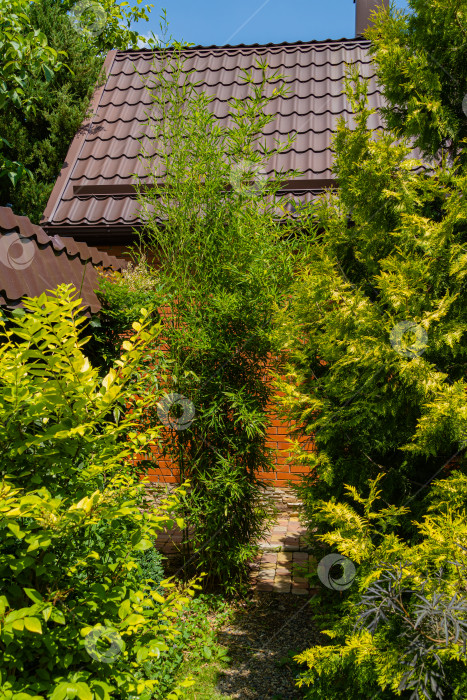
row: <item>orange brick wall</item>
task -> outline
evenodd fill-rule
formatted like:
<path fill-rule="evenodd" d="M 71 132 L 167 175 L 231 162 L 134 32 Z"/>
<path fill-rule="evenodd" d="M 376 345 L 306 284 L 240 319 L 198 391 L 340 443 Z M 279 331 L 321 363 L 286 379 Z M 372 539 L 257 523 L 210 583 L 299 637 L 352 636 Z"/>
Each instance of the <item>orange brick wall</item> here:
<path fill-rule="evenodd" d="M 267 445 L 276 452 L 275 471 L 269 472 L 258 471 L 258 476 L 269 485 L 279 488 L 287 487 L 301 480 L 301 475 L 309 471 L 308 467 L 298 465 L 288 461 L 290 454 L 289 449 L 290 445 L 287 438 L 291 427 L 273 416 L 271 426 L 268 432 L 268 438 Z M 178 483 L 178 475 L 176 467 L 169 459 L 159 458 L 154 454 L 155 467 L 149 470 L 148 475 L 151 482 L 156 483 Z M 313 450 L 313 445 L 309 444 L 309 449 Z"/>

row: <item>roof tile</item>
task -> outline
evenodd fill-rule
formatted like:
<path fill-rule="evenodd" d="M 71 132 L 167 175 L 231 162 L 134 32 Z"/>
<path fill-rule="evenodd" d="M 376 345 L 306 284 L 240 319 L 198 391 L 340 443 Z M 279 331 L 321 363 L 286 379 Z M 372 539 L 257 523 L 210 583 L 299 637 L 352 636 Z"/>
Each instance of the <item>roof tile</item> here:
<path fill-rule="evenodd" d="M 28 218 L 23 216 L 15 216 L 9 207 L 0 207 L 0 306 L 17 307 L 24 296 L 37 296 L 64 283 L 73 284 L 78 291 L 84 308 L 96 312 L 102 307 L 94 291 L 98 285 L 98 275 L 97 268 L 120 270 L 126 267 L 127 262 L 72 239 L 62 240 L 58 235 L 48 236 L 42 228 L 32 224 Z"/>
<path fill-rule="evenodd" d="M 200 81 L 199 89 L 214 97 L 210 107 L 217 118 L 229 125 L 229 102 L 234 96 L 241 99 L 247 96 L 248 86 L 241 81 L 242 69 L 253 73 L 257 83 L 262 75 L 255 65 L 258 59 L 268 62 L 270 73 L 276 71 L 284 75 L 291 94 L 273 100 L 267 107 L 267 112 L 274 115 L 274 121 L 264 130 L 268 147 L 272 147 L 274 138 L 285 140 L 289 134 L 296 134 L 295 143 L 287 151 L 272 158 L 264 169 L 269 174 L 275 171 L 299 170 L 303 172 L 302 179 L 309 181 L 308 190 L 317 190 L 316 183 L 332 179 L 332 154 L 331 139 L 339 117 L 343 116 L 353 125 L 350 106 L 343 92 L 346 64 L 356 65 L 361 75 L 369 79 L 370 107 L 382 106 L 382 97 L 376 81 L 374 68 L 368 53 L 369 41 L 358 39 L 273 45 L 194 47 L 186 50 L 186 70 L 194 70 L 193 82 Z M 151 154 L 155 146 L 150 127 L 145 124 L 151 109 L 151 99 L 143 83 L 152 79 L 152 64 L 154 52 L 145 49 L 138 51 L 112 51 L 106 60 L 108 76 L 104 87 L 97 91 L 92 107 L 93 117 L 86 127 L 85 138 L 77 136 L 70 148 L 71 156 L 62 172 L 60 188 L 54 189 L 45 213 L 43 226 L 51 233 L 56 229 L 86 238 L 86 227 L 91 224 L 109 228 L 107 235 L 113 235 L 120 227 L 140 224 L 135 197 L 130 193 L 120 196 L 97 191 L 82 196 L 75 190 L 77 186 L 129 185 L 136 182 L 134 174 L 145 177 L 145 167 L 138 159 L 142 142 Z M 379 114 L 371 116 L 370 129 L 382 129 Z"/>

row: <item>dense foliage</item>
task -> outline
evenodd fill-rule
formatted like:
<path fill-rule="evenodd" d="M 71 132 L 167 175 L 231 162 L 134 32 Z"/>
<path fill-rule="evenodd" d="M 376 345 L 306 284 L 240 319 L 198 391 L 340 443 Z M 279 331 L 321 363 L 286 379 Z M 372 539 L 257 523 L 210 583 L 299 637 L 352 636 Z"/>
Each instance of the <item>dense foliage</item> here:
<path fill-rule="evenodd" d="M 160 285 L 156 271 L 148 265 L 143 255 L 137 264 L 129 263 L 127 268 L 121 272 L 102 272 L 100 277 L 97 292 L 103 308 L 94 316 L 89 324 L 93 332 L 90 341 L 87 346 L 88 354 L 95 365 L 100 367 L 102 371 L 106 371 L 119 354 L 122 341 L 134 322 L 138 320 L 141 308 L 151 309 L 151 318 L 156 318 L 157 310 L 153 307 L 156 302 Z"/>
<path fill-rule="evenodd" d="M 430 494 L 427 514 L 416 525 L 417 534 L 409 544 L 398 534 L 398 519 L 407 508 L 384 507 L 384 475 L 370 483 L 370 494 L 364 498 L 349 486 L 346 496 L 354 502 L 324 502 L 317 505 L 314 516 L 328 525 L 330 530 L 321 540 L 358 564 L 357 577 L 346 593 L 347 599 L 334 613 L 333 623 L 324 633 L 333 640 L 331 644 L 313 647 L 297 658 L 309 667 L 298 682 L 311 687 L 307 696 L 314 699 L 351 698 L 376 697 L 380 698 L 409 697 L 415 700 L 438 698 L 462 699 L 467 695 L 467 602 L 465 596 L 467 581 L 467 530 L 466 523 L 467 477 L 459 472 L 446 479 L 434 483 Z"/>
<path fill-rule="evenodd" d="M 466 373 L 467 353 L 465 340 L 467 328 L 466 280 L 467 204 L 465 197 L 467 176 L 463 169 L 454 174 L 446 165 L 426 174 L 416 171 L 417 162 L 406 158 L 410 147 L 394 141 L 391 133 L 375 137 L 367 129 L 366 85 L 362 83 L 350 95 L 357 114 L 357 126 L 352 132 L 341 121 L 335 140 L 336 155 L 335 172 L 340 184 L 339 192 L 323 196 L 319 209 L 320 239 L 302 269 L 287 313 L 280 319 L 289 353 L 289 376 L 280 385 L 285 393 L 283 403 L 288 414 L 309 438 L 307 451 L 296 445 L 296 458 L 310 467 L 309 487 L 302 490 L 306 501 L 342 496 L 344 482 L 362 489 L 368 479 L 386 471 L 385 492 L 388 502 L 400 503 L 435 475 L 442 465 L 455 458 L 464 464 Z M 317 451 L 309 451 L 312 439 Z"/>
<path fill-rule="evenodd" d="M 2 57 L 0 68 L 0 114 L 15 108 L 27 117 L 34 113 L 37 103 L 36 96 L 31 93 L 31 85 L 38 79 L 42 79 L 47 85 L 54 76 L 54 71 L 59 71 L 62 66 L 60 59 L 62 54 L 49 45 L 45 33 L 39 28 L 32 25 L 29 15 L 30 3 L 26 0 L 1 0 L 0 5 L 0 53 Z M 21 176 L 26 172 L 24 164 L 12 159 L 14 155 L 4 155 L 5 148 L 12 150 L 11 142 L 4 137 L 12 132 L 1 128 L 0 139 L 0 183 L 8 178 L 10 185 L 14 186 Z"/>
<path fill-rule="evenodd" d="M 16 214 L 29 216 L 35 223 L 39 223 L 52 189 L 60 173 L 70 144 L 86 115 L 94 88 L 98 85 L 106 51 L 113 48 L 135 48 L 142 37 L 130 27 L 133 21 L 148 19 L 151 6 L 131 5 L 108 0 L 97 3 L 87 0 L 80 3 L 57 0 L 37 0 L 30 2 L 15 0 L 0 0 L 0 46 L 4 60 L 0 69 L 0 126 L 1 148 L 0 174 L 4 171 L 5 177 L 0 177 L 0 205 L 12 204 Z M 31 176 L 25 178 L 25 168 Z M 96 8 L 101 10 L 96 17 Z"/>
<path fill-rule="evenodd" d="M 374 25 L 366 35 L 373 41 L 370 49 L 387 104 L 382 112 L 386 118 L 388 127 L 400 135 L 414 137 L 416 143 L 427 154 L 435 155 L 440 148 L 445 149 L 453 156 L 457 153 L 462 140 L 467 137 L 467 0 L 408 0 L 408 12 L 392 7 L 391 11 L 380 9 Z"/>
<path fill-rule="evenodd" d="M 0 349 L 0 476 L 0 525 L 2 544 L 0 555 L 0 697 L 5 700 L 78 698 L 82 700 L 137 697 L 146 698 L 178 697 L 180 684 L 167 679 L 165 661 L 181 629 L 177 617 L 194 592 L 192 588 L 178 590 L 173 582 L 161 581 L 157 556 L 141 562 L 141 553 L 152 548 L 160 530 L 172 524 L 171 515 L 179 500 L 176 493 L 155 512 L 141 509 L 144 485 L 136 474 L 135 459 L 158 438 L 159 427 L 143 427 L 144 414 L 158 396 L 132 381 L 146 347 L 156 343 L 159 329 L 144 322 L 134 324 L 134 336 L 124 342 L 124 353 L 102 380 L 84 356 L 79 331 L 85 320 L 69 289 L 65 287 L 50 295 L 24 301 L 27 313 L 11 321 L 11 329 L 2 325 L 3 344 Z"/>
<path fill-rule="evenodd" d="M 207 583 L 219 583 L 231 594 L 248 584 L 247 563 L 266 524 L 264 510 L 259 501 L 260 476 L 272 469 L 272 456 L 265 442 L 271 391 L 270 370 L 275 361 L 275 348 L 271 341 L 272 312 L 285 293 L 292 278 L 291 232 L 297 224 L 277 225 L 276 214 L 285 201 L 276 195 L 283 174 L 264 182 L 257 175 L 277 149 L 268 150 L 261 135 L 273 117 L 264 113 L 271 98 L 270 82 L 275 84 L 273 96 L 285 89 L 277 86 L 280 76 L 267 75 L 266 66 L 258 65 L 264 80 L 256 87 L 248 74 L 244 78 L 251 87 L 248 98 L 230 103 L 232 127 L 225 127 L 216 120 L 208 106 L 209 98 L 196 89 L 182 49 L 178 47 L 158 53 L 154 67 L 156 79 L 147 86 L 153 105 L 150 121 L 159 152 L 147 162 L 147 173 L 157 186 L 138 195 L 141 211 L 146 223 L 145 242 L 158 257 L 160 288 L 157 304 L 161 312 L 171 374 L 166 399 L 160 406 L 157 418 L 166 424 L 166 450 L 176 464 L 182 479 L 189 477 L 192 487 L 186 499 L 186 524 L 191 527 L 190 542 L 196 556 L 191 560 L 208 574 Z M 158 176 L 164 175 L 164 186 L 159 186 Z"/>
<path fill-rule="evenodd" d="M 315 229 L 319 241 L 300 270 L 289 308 L 278 316 L 278 332 L 288 350 L 288 377 L 277 382 L 284 395 L 280 400 L 286 415 L 297 423 L 295 458 L 311 468 L 300 489 L 305 505 L 304 518 L 311 524 L 319 542 L 329 547 L 329 565 L 318 565 L 318 576 L 325 584 L 317 613 L 332 642 L 310 649 L 298 658 L 309 667 L 300 680 L 310 698 L 408 698 L 412 700 L 466 697 L 467 690 L 466 655 L 467 633 L 465 512 L 467 501 L 465 469 L 466 425 L 466 358 L 467 184 L 464 160 L 465 119 L 461 104 L 466 90 L 461 54 L 465 48 L 463 3 L 410 1 L 417 12 L 409 18 L 383 11 L 371 35 L 375 60 L 389 106 L 384 115 L 396 132 L 372 133 L 368 128 L 367 84 L 351 71 L 346 90 L 356 115 L 356 127 L 351 131 L 341 119 L 335 138 L 335 172 L 340 190 L 326 193 L 317 205 Z M 427 155 L 446 149 L 436 164 L 410 159 L 411 144 L 399 136 L 414 137 Z M 458 82 L 450 85 L 446 71 Z"/>

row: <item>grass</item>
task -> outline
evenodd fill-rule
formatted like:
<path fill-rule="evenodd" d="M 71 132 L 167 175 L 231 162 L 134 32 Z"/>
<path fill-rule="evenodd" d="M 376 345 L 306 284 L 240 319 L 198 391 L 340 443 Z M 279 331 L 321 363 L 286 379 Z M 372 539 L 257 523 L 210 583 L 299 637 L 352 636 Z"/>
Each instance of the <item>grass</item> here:
<path fill-rule="evenodd" d="M 194 685 L 186 690 L 186 700 L 227 700 L 230 696 L 218 692 L 216 688 L 219 676 L 223 668 L 226 668 L 228 664 L 223 661 L 210 661 L 199 666 L 191 668 L 188 666 L 184 668 L 184 673 L 193 675 L 195 681 Z"/>

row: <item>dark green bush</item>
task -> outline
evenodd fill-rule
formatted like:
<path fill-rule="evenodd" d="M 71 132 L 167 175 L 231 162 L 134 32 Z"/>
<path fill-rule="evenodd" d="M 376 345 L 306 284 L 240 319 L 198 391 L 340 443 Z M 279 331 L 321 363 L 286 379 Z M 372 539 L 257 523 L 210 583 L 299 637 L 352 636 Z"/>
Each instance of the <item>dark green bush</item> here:
<path fill-rule="evenodd" d="M 145 581 L 149 579 L 153 582 L 156 589 L 160 589 L 159 583 L 165 578 L 163 561 L 164 562 L 165 557 L 154 547 L 138 553 L 136 560 L 140 567 L 142 580 Z"/>

